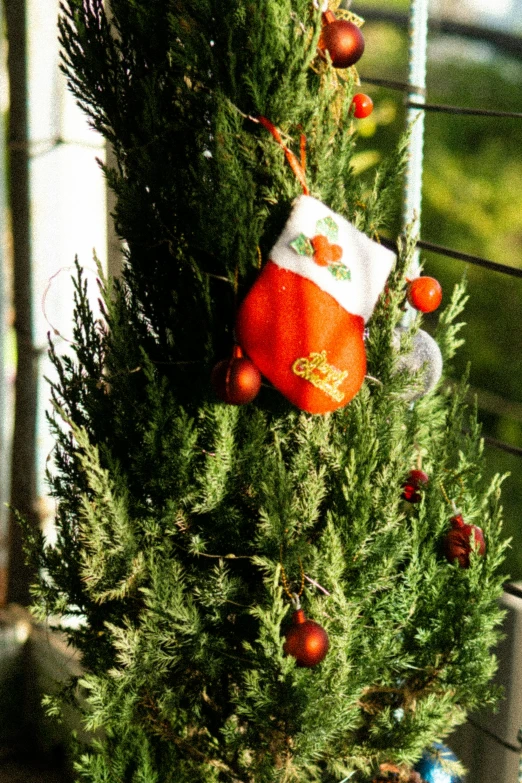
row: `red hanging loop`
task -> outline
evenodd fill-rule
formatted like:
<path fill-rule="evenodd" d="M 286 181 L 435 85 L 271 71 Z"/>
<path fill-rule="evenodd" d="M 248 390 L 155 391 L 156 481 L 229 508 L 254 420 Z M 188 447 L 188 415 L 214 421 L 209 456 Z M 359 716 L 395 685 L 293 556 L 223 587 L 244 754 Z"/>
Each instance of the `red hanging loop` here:
<path fill-rule="evenodd" d="M 304 173 L 306 170 L 306 136 L 303 134 L 301 134 L 300 139 L 300 150 L 301 166 Z"/>
<path fill-rule="evenodd" d="M 305 157 L 304 151 L 306 141 L 304 135 L 301 135 L 300 147 L 301 149 L 301 159 L 302 163 L 300 163 L 294 154 L 283 142 L 280 133 L 270 120 L 262 116 L 258 116 L 257 121 L 270 132 L 273 137 L 283 150 L 287 161 L 296 177 L 301 185 L 304 195 L 309 195 L 309 190 L 307 186 L 304 167 Z"/>

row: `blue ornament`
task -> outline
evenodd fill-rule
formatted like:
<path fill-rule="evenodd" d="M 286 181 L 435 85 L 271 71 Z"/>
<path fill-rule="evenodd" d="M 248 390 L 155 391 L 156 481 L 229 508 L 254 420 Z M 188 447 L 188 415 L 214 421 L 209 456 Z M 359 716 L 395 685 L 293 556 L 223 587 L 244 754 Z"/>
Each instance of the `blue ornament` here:
<path fill-rule="evenodd" d="M 432 746 L 424 751 L 421 758 L 414 768 L 420 775 L 424 783 L 462 783 L 462 778 L 453 774 L 447 770 L 447 762 L 455 762 L 458 760 L 454 753 L 445 745 L 440 743 L 433 743 Z"/>

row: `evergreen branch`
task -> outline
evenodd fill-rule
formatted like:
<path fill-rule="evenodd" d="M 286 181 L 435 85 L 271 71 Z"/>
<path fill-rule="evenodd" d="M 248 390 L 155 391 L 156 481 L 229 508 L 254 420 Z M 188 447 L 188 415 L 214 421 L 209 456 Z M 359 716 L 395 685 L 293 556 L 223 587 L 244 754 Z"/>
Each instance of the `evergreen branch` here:
<path fill-rule="evenodd" d="M 229 764 L 217 759 L 213 758 L 203 751 L 196 747 L 194 743 L 197 738 L 205 736 L 205 732 L 199 732 L 195 729 L 191 732 L 189 729 L 190 740 L 186 740 L 176 734 L 167 720 L 161 717 L 161 713 L 159 707 L 151 696 L 148 693 L 142 700 L 140 706 L 144 715 L 145 719 L 155 734 L 165 741 L 173 743 L 186 754 L 190 757 L 197 759 L 198 761 L 225 772 L 234 778 L 232 779 L 238 783 L 243 780 L 246 782 L 248 779 L 243 778 L 242 773 Z"/>

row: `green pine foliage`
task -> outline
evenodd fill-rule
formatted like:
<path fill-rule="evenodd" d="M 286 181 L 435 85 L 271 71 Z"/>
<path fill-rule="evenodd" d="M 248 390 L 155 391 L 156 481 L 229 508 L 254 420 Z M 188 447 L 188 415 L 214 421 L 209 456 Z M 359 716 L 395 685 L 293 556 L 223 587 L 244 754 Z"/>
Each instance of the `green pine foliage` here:
<path fill-rule="evenodd" d="M 81 618 L 66 634 L 81 652 L 86 674 L 73 688 L 94 740 L 76 758 L 79 780 L 95 783 L 331 783 L 372 780 L 382 763 L 411 765 L 431 741 L 444 738 L 472 709 L 494 700 L 492 647 L 501 617 L 496 604 L 503 582 L 498 570 L 506 544 L 501 537 L 498 477 L 489 488 L 481 485 L 482 444 L 475 416 L 465 405 L 465 383 L 410 400 L 423 381 L 399 366 L 392 332 L 403 316 L 405 273 L 413 251 L 412 238 L 403 241 L 386 291 L 369 323 L 367 381 L 349 406 L 325 417 L 301 413 L 266 384 L 255 402 L 241 408 L 216 402 L 208 381 L 213 364 L 231 352 L 235 309 L 258 273 L 259 251 L 265 259 L 301 189 L 275 140 L 252 117 L 268 116 L 296 153 L 301 132 L 307 139 L 307 178 L 311 192 L 375 239 L 393 210 L 405 154 L 403 144 L 379 172 L 371 190 L 365 190 L 350 170 L 357 135 L 349 113 L 355 74 L 343 78 L 316 56 L 321 14 L 309 0 L 112 0 L 110 21 L 100 0 L 65 0 L 60 25 L 66 74 L 81 105 L 116 150 L 117 167 L 106 174 L 118 197 L 114 221 L 126 245 L 123 277 L 114 283 L 99 277 L 105 319 L 97 322 L 89 308 L 85 281 L 77 268 L 74 356 L 59 357 L 50 346 L 58 378 L 52 382 L 57 461 L 49 482 L 58 502 L 56 542 L 51 545 L 33 535 L 30 549 L 42 575 L 36 591 L 40 615 Z M 322 664 L 307 670 L 283 653 L 283 635 L 293 609 L 283 587 L 283 568 L 292 590 L 300 588 L 301 567 L 308 578 L 302 599 L 305 612 L 328 631 L 331 647 Z M 440 549 L 452 512 L 440 487 L 461 505 L 466 521 L 483 527 L 488 546 L 486 558 L 473 551 L 469 570 L 447 562 Z M 459 286 L 439 319 L 437 338 L 447 362 L 460 344 L 458 319 L 465 294 Z M 418 506 L 401 501 L 401 485 L 420 455 L 431 480 Z"/>

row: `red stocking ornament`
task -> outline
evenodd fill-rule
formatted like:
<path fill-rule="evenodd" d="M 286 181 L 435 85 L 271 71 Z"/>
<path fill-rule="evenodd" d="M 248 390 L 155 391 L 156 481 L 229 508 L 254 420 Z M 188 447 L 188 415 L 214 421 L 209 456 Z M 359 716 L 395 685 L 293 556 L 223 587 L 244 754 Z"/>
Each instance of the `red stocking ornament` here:
<path fill-rule="evenodd" d="M 363 337 L 364 327 L 385 284 L 395 259 L 394 254 L 359 231 L 345 219 L 314 198 L 304 195 L 297 199 L 283 231 L 271 252 L 269 259 L 239 310 L 236 325 L 237 339 L 253 362 L 281 393 L 300 409 L 317 414 L 323 414 L 346 405 L 360 389 L 366 372 L 366 358 Z"/>

